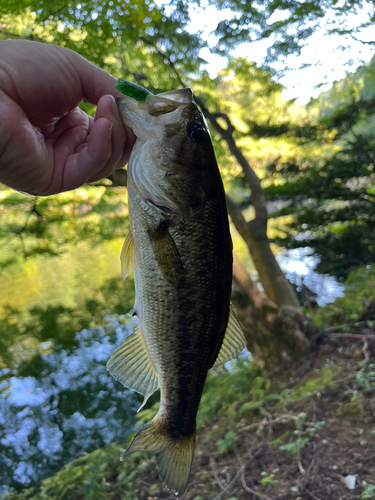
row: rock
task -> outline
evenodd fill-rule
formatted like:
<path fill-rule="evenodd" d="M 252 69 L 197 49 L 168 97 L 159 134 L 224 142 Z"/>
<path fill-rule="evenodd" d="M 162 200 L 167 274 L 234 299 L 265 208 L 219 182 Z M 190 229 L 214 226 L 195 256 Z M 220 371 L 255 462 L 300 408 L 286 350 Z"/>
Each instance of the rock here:
<path fill-rule="evenodd" d="M 352 475 L 349 475 L 344 478 L 344 479 L 349 489 L 353 490 L 354 488 L 355 490 L 356 477 Z"/>

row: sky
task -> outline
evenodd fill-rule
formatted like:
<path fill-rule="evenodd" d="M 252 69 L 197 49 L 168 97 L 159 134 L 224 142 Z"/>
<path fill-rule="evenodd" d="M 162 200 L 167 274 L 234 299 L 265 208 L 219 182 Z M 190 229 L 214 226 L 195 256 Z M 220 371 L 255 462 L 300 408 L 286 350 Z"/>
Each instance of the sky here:
<path fill-rule="evenodd" d="M 367 62 L 371 59 L 375 52 L 373 47 L 355 41 L 351 38 L 339 36 L 325 36 L 323 25 L 320 30 L 316 31 L 309 40 L 309 44 L 303 48 L 300 56 L 290 56 L 288 60 L 289 70 L 279 80 L 286 88 L 283 93 L 284 99 L 295 99 L 298 105 L 306 104 L 312 97 L 316 97 L 323 91 L 328 90 L 334 81 L 344 78 L 348 73 L 353 72 L 363 61 Z M 202 37 L 207 40 L 210 46 L 215 45 L 216 39 L 211 33 L 220 21 L 232 16 L 232 12 L 228 9 L 224 9 L 219 12 L 212 5 L 201 8 L 190 7 L 191 24 L 189 28 L 191 32 L 203 31 Z M 243 44 L 233 50 L 230 54 L 235 57 L 245 57 L 261 65 L 265 57 L 270 41 L 263 41 L 250 44 Z M 201 50 L 201 57 L 207 60 L 206 68 L 213 78 L 226 65 L 226 59 L 210 53 L 209 48 Z M 353 27 L 361 21 L 361 14 L 347 18 L 347 28 Z M 362 34 L 362 40 L 373 40 L 373 28 Z M 311 68 L 299 69 L 304 63 L 311 63 Z M 281 19 L 274 16 L 272 22 Z M 339 46 L 344 46 L 346 50 L 340 50 Z M 363 18 L 367 14 L 363 12 Z M 275 64 L 275 69 L 279 69 Z"/>

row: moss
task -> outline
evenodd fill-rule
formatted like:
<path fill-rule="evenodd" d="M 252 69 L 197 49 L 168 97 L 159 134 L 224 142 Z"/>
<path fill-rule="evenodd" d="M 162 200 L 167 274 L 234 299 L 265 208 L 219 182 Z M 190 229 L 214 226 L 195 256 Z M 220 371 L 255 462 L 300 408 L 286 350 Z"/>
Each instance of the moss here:
<path fill-rule="evenodd" d="M 342 373 L 342 367 L 338 365 L 329 366 L 322 367 L 318 372 L 311 373 L 310 371 L 299 383 L 297 383 L 289 395 L 290 400 L 298 399 L 306 396 L 316 391 L 321 390 L 334 381 L 335 379 L 340 378 L 340 374 Z M 314 373 L 317 374 L 315 377 Z"/>
<path fill-rule="evenodd" d="M 342 415 L 357 416 L 363 415 L 365 411 L 364 406 L 364 396 L 360 393 L 356 393 L 351 397 L 350 402 L 340 405 L 337 410 L 337 415 Z"/>

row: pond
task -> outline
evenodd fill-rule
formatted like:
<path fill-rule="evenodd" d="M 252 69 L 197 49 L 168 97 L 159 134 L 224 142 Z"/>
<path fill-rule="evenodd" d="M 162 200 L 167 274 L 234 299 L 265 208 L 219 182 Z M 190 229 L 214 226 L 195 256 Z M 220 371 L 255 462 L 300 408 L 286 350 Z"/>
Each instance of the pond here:
<path fill-rule="evenodd" d="M 35 376 L 20 377 L 15 370 L 3 369 L 0 373 L 3 380 L 0 384 L 1 393 L 0 398 L 0 493 L 5 493 L 10 486 L 19 489 L 32 485 L 38 485 L 43 478 L 50 476 L 68 462 L 82 454 L 114 442 L 124 443 L 128 435 L 133 431 L 136 420 L 134 416 L 140 405 L 141 398 L 131 391 L 127 390 L 110 376 L 106 370 L 105 365 L 112 352 L 132 332 L 132 321 L 124 317 L 117 318 L 105 317 L 106 325 L 101 327 L 85 329 L 75 335 L 75 345 L 65 350 L 58 345 L 51 348 L 50 341 L 41 346 L 45 351 L 38 356 L 36 370 L 39 374 Z"/>
<path fill-rule="evenodd" d="M 122 240 L 102 243 L 93 249 L 87 244 L 78 245 L 58 258 L 39 256 L 8 269 L 2 276 L 2 289 L 9 292 L 0 297 L 3 319 L 3 351 L 0 356 L 0 496 L 12 487 L 18 490 L 40 484 L 41 480 L 59 470 L 68 462 L 87 452 L 115 441 L 123 445 L 137 422 L 135 415 L 142 398 L 115 381 L 104 368 L 113 350 L 130 334 L 134 326 L 134 320 L 128 313 L 132 306 L 134 297 L 132 280 L 123 282 L 120 275 L 119 256 Z M 313 272 L 315 261 L 308 251 L 291 251 L 277 255 L 281 266 L 298 288 L 304 284 L 317 295 L 321 304 L 331 301 L 341 294 L 342 286 L 330 277 L 323 277 Z M 242 253 L 246 251 L 235 236 L 235 249 Z M 249 272 L 254 275 L 248 264 Z"/>

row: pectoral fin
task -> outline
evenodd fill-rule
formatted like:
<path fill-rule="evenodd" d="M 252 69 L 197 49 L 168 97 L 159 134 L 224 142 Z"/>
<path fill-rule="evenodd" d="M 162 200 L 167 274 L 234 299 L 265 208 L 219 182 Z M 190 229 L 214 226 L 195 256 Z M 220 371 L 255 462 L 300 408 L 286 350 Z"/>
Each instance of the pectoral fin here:
<path fill-rule="evenodd" d="M 230 313 L 227 327 L 222 346 L 218 356 L 214 365 L 215 366 L 226 363 L 237 356 L 246 346 L 246 341 L 244 333 L 239 323 L 231 305 L 230 309 Z"/>
<path fill-rule="evenodd" d="M 180 284 L 185 279 L 185 271 L 176 245 L 166 226 L 162 225 L 156 230 L 149 231 L 149 235 L 154 254 L 162 274 L 168 282 L 174 285 Z"/>
<path fill-rule="evenodd" d="M 146 402 L 150 395 L 154 393 L 158 388 L 158 373 L 149 355 L 143 335 L 140 329 L 136 329 L 134 333 L 128 337 L 122 345 L 116 349 L 110 358 L 107 364 L 107 369 L 111 375 L 125 386 L 144 395 L 144 400 L 140 410 Z"/>
<path fill-rule="evenodd" d="M 132 237 L 131 232 L 129 232 L 124 242 L 120 257 L 121 263 L 121 271 L 124 281 L 130 273 L 134 270 L 136 266 L 135 261 L 135 249 L 134 242 Z"/>

